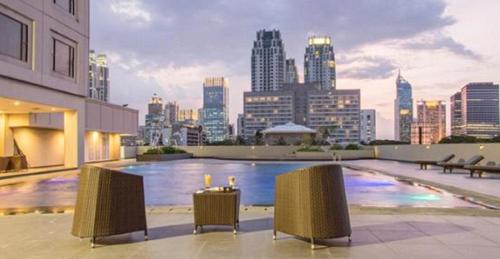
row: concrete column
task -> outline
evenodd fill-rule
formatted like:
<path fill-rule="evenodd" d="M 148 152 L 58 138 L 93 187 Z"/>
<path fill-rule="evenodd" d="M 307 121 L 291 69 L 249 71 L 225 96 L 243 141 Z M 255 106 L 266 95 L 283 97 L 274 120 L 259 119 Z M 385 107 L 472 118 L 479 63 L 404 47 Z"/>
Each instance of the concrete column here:
<path fill-rule="evenodd" d="M 0 114 L 0 156 L 9 156 L 13 155 L 14 147 L 14 141 L 12 132 L 9 127 L 9 115 L 5 114 Z"/>
<path fill-rule="evenodd" d="M 85 115 L 84 117 L 83 111 L 79 112 L 75 111 L 64 111 L 64 134 L 65 140 L 64 144 L 65 150 L 65 157 L 64 161 L 65 167 L 78 167 L 84 163 L 84 135 L 85 129 L 84 121 Z"/>
<path fill-rule="evenodd" d="M 110 151 L 109 159 L 111 160 L 115 160 L 120 159 L 121 149 L 121 136 L 118 134 L 109 134 L 109 153 Z"/>

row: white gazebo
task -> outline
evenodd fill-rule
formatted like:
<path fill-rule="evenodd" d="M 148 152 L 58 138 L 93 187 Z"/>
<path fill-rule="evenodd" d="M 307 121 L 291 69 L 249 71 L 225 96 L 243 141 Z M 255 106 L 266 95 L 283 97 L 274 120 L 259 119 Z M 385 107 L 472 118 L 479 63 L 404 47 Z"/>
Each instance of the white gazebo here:
<path fill-rule="evenodd" d="M 285 145 L 296 144 L 301 144 L 307 139 L 311 140 L 315 138 L 317 131 L 313 129 L 306 127 L 302 125 L 298 125 L 291 122 L 286 123 L 286 124 L 273 127 L 263 130 L 262 133 L 266 144 L 274 145 L 279 144 Z"/>

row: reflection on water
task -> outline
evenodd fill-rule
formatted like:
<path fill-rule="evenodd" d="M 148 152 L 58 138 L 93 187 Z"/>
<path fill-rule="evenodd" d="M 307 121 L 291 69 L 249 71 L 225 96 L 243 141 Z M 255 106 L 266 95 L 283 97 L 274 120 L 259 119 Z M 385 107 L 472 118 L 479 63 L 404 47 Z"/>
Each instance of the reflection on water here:
<path fill-rule="evenodd" d="M 242 191 L 242 204 L 248 205 L 257 204 L 272 204 L 274 197 L 274 180 L 277 175 L 300 168 L 313 165 L 313 163 L 289 163 L 285 162 L 267 163 L 256 163 L 237 161 L 227 161 L 196 159 L 162 163 L 155 163 L 118 168 L 125 172 L 144 175 L 146 201 L 147 205 L 192 205 L 192 193 L 203 186 L 203 174 L 211 174 L 214 186 L 227 185 L 228 176 L 236 176 L 237 185 Z M 350 204 L 369 206 L 398 207 L 402 206 L 425 207 L 475 207 L 477 206 L 452 196 L 421 187 L 400 182 L 391 177 L 367 172 L 344 169 L 344 174 L 348 200 Z M 0 186 L 0 208 L 21 208 L 48 206 L 69 206 L 74 204 L 79 179 L 75 176 L 64 176 L 41 181 L 26 182 L 14 185 Z"/>

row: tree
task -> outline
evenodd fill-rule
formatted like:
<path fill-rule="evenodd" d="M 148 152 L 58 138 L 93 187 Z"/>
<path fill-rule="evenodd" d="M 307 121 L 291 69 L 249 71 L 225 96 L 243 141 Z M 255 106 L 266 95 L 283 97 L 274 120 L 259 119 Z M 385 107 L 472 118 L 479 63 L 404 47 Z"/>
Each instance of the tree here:
<path fill-rule="evenodd" d="M 304 134 L 302 140 L 302 144 L 303 144 L 308 146 L 312 144 L 312 138 L 310 134 Z"/>
<path fill-rule="evenodd" d="M 254 137 L 254 144 L 257 145 L 262 145 L 263 143 L 263 135 L 261 131 L 262 130 L 257 130 Z"/>

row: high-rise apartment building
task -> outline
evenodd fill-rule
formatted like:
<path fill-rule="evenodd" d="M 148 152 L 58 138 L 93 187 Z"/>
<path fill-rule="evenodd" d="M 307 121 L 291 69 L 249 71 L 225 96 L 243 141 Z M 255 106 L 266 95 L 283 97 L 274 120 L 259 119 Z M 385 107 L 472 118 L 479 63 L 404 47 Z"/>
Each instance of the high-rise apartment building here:
<path fill-rule="evenodd" d="M 297 67 L 294 59 L 286 59 L 286 72 L 285 83 L 290 84 L 294 83 L 298 83 L 299 81 Z"/>
<path fill-rule="evenodd" d="M 175 102 L 169 102 L 165 104 L 164 108 L 164 112 L 166 125 L 172 125 L 176 122 L 178 121 L 179 107 L 179 105 Z"/>
<path fill-rule="evenodd" d="M 331 39 L 330 37 L 317 37 L 316 36 L 308 38 L 308 45 L 305 50 L 304 61 L 304 83 L 311 83 L 316 82 L 320 84 L 321 89 L 327 90 L 336 88 L 336 71 L 335 56 Z"/>
<path fill-rule="evenodd" d="M 178 121 L 181 122 L 187 122 L 193 124 L 198 124 L 199 122 L 199 113 L 198 109 L 180 109 L 179 112 L 178 117 Z"/>
<path fill-rule="evenodd" d="M 88 98 L 89 98 L 105 102 L 108 102 L 110 97 L 110 88 L 109 71 L 107 59 L 106 55 L 102 54 L 96 54 L 94 50 L 90 50 L 89 57 L 89 75 Z"/>
<path fill-rule="evenodd" d="M 450 114 L 451 120 L 450 118 L 451 128 L 451 135 L 456 136 L 461 135 L 462 133 L 462 124 L 463 126 L 462 117 L 462 109 L 461 92 L 456 93 L 450 97 Z"/>
<path fill-rule="evenodd" d="M 417 102 L 417 119 L 413 124 L 412 122 L 411 141 L 412 144 L 435 144 L 439 142 L 442 138 L 446 137 L 446 104 L 444 101 L 434 100 L 421 100 Z"/>
<path fill-rule="evenodd" d="M 412 86 L 399 72 L 396 81 L 397 96 L 396 97 L 394 107 L 395 105 L 395 111 L 394 113 L 395 117 L 394 121 L 395 125 L 395 139 L 400 141 L 407 142 L 411 142 L 411 125 L 413 121 L 413 109 Z"/>
<path fill-rule="evenodd" d="M 360 138 L 361 142 L 368 144 L 373 141 L 376 140 L 376 110 L 374 109 L 362 109 L 360 112 L 360 122 L 361 134 Z"/>
<path fill-rule="evenodd" d="M 144 143 L 149 145 L 154 146 L 161 144 L 162 140 L 162 132 L 166 125 L 163 102 L 162 98 L 154 94 L 150 101 L 148 105 L 148 113 L 145 117 L 144 138 Z"/>
<path fill-rule="evenodd" d="M 137 135 L 138 111 L 113 104 L 88 99 L 89 79 L 89 0 L 39 0 L 35 1 L 19 0 L 0 0 L 0 157 L 22 156 L 29 168 L 43 167 L 76 168 L 87 162 L 120 159 L 120 139 L 122 134 Z"/>
<path fill-rule="evenodd" d="M 228 111 L 229 104 L 228 85 L 227 80 L 223 77 L 213 77 L 211 78 L 206 78 L 203 85 L 203 127 L 207 134 L 207 140 L 210 142 L 222 141 L 228 138 L 229 110 Z"/>
<path fill-rule="evenodd" d="M 500 135 L 499 114 L 499 85 L 491 83 L 469 83 L 461 89 L 460 95 L 461 103 L 461 125 L 455 127 L 455 133 L 459 133 L 459 135 L 466 135 L 481 138 L 491 138 Z M 452 115 L 456 112 L 452 111 Z"/>
<path fill-rule="evenodd" d="M 285 80 L 285 65 L 286 56 L 283 42 L 279 30 L 265 31 L 267 30 L 261 30 L 257 32 L 257 39 L 254 41 L 251 58 L 251 83 L 252 91 L 256 92 L 265 91 L 276 91 L 281 89 Z"/>
<path fill-rule="evenodd" d="M 360 141 L 360 90 L 327 90 L 321 89 L 319 83 L 310 83 L 308 84 L 296 84 L 284 85 L 283 90 L 271 92 L 244 92 L 244 134 L 245 138 L 250 139 L 259 131 L 272 127 L 292 122 L 306 126 L 318 130 L 322 128 L 328 129 L 330 133 L 330 141 L 340 143 L 356 143 Z"/>
<path fill-rule="evenodd" d="M 238 114 L 237 121 L 237 136 L 239 136 L 243 137 L 244 135 L 244 114 Z"/>

